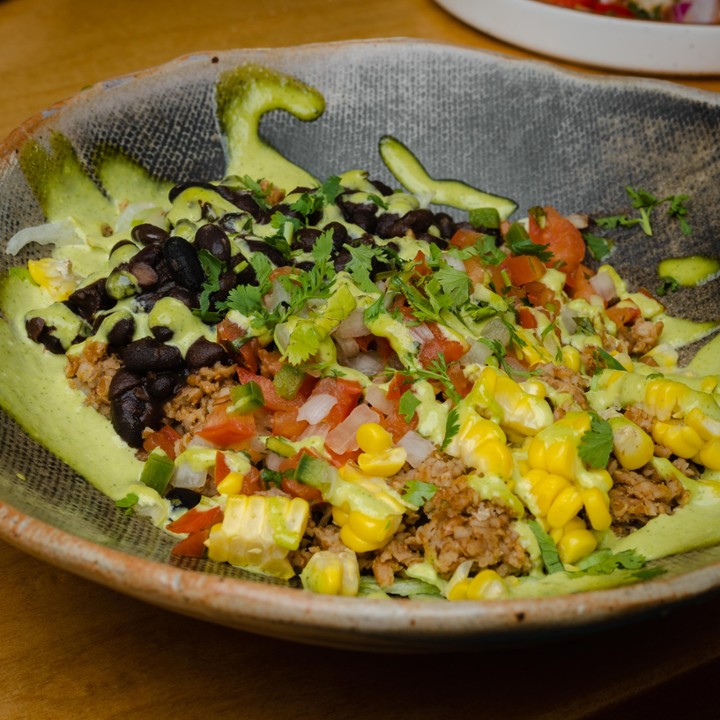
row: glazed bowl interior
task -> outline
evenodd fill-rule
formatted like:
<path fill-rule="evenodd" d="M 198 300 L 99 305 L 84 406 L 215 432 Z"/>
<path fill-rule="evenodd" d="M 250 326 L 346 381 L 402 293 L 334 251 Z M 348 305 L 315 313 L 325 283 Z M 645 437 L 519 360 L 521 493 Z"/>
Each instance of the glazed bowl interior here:
<path fill-rule="evenodd" d="M 432 176 L 459 178 L 494 193 L 515 198 L 523 215 L 531 205 L 552 204 L 561 211 L 611 214 L 629 210 L 625 186 L 644 188 L 662 197 L 683 192 L 691 198 L 693 236 L 688 239 L 659 217 L 652 238 L 634 229 L 621 232 L 613 263 L 634 287 L 657 287 L 657 263 L 665 257 L 717 253 L 717 229 L 720 225 L 720 98 L 661 82 L 575 75 L 541 64 L 430 43 L 390 40 L 268 50 L 244 50 L 188 56 L 162 67 L 98 85 L 28 121 L 0 147 L 0 242 L 3 246 L 18 229 L 44 220 L 19 166 L 16 151 L 30 137 L 45 139 L 56 129 L 68 137 L 89 169 L 103 148 L 120 148 L 156 176 L 177 181 L 218 179 L 224 172 L 224 149 L 215 111 L 215 83 L 219 73 L 244 62 L 260 63 L 293 75 L 321 91 L 326 101 L 326 112 L 315 122 L 302 122 L 281 111 L 266 114 L 260 127 L 265 140 L 320 179 L 353 168 L 367 169 L 372 177 L 394 184 L 376 149 L 381 135 L 392 134 L 413 150 Z M 331 598 L 311 595 L 208 560 L 171 559 L 172 539 L 143 519 L 129 516 L 24 433 L 8 414 L 0 415 L 0 536 L 29 552 L 78 573 L 163 606 L 240 628 L 308 642 L 374 649 L 436 649 L 467 646 L 620 620 L 704 593 L 720 585 L 720 551 L 714 547 L 667 560 L 664 578 L 633 587 L 566 597 L 478 604 Z M 667 298 L 671 312 L 696 320 L 720 318 L 717 281 Z M 14 258 L 0 251 L 2 271 L 39 251 L 30 247 Z"/>

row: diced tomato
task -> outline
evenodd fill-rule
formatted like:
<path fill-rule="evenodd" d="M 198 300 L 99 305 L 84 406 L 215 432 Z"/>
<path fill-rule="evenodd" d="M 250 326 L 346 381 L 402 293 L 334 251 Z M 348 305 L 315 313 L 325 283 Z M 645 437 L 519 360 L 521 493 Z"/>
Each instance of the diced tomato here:
<path fill-rule="evenodd" d="M 548 246 L 548 250 L 554 255 L 548 262 L 548 266 L 555 266 L 558 262 L 562 263 L 561 269 L 565 272 L 571 271 L 581 263 L 585 255 L 586 247 L 580 231 L 554 208 L 547 205 L 544 209 L 546 219 L 542 228 L 531 214 L 529 221 L 528 230 L 531 240 L 535 243 Z"/>
<path fill-rule="evenodd" d="M 524 284 L 524 289 L 526 293 L 526 297 L 534 307 L 555 310 L 557 309 L 557 299 L 554 292 L 548 287 L 542 283 L 536 281 Z"/>
<path fill-rule="evenodd" d="M 431 363 L 442 353 L 446 362 L 449 363 L 457 360 L 467 352 L 467 347 L 462 343 L 446 336 L 437 323 L 427 323 L 427 327 L 433 333 L 433 338 L 428 340 L 423 343 L 418 354 L 418 360 L 423 367 L 427 367 Z"/>
<path fill-rule="evenodd" d="M 327 394 L 336 398 L 337 402 L 331 409 L 328 414 L 323 420 L 323 423 L 333 428 L 345 419 L 356 406 L 362 393 L 362 387 L 360 383 L 342 378 L 334 378 L 328 377 L 320 380 L 313 390 L 313 394 Z"/>
<path fill-rule="evenodd" d="M 641 311 L 636 305 L 625 304 L 621 305 L 616 305 L 607 309 L 606 312 L 607 316 L 618 326 L 628 325 L 632 324 L 635 320 L 641 316 Z"/>
<path fill-rule="evenodd" d="M 214 481 L 217 486 L 231 471 L 231 469 L 227 463 L 223 452 L 217 451 L 216 456 L 214 474 Z"/>
<path fill-rule="evenodd" d="M 511 286 L 509 282 L 509 275 L 503 271 L 503 269 L 498 265 L 492 265 L 487 267 L 487 270 L 490 275 L 490 279 L 495 292 L 501 295 L 506 295 L 507 291 Z"/>
<path fill-rule="evenodd" d="M 537 319 L 530 308 L 526 306 L 520 306 L 517 310 L 518 320 L 522 328 L 529 329 L 538 328 Z"/>
<path fill-rule="evenodd" d="M 296 440 L 308 426 L 307 421 L 297 419 L 298 412 L 298 408 L 294 408 L 289 410 L 275 412 L 272 417 L 272 435 L 281 436 L 291 440 Z"/>
<path fill-rule="evenodd" d="M 239 449 L 238 446 L 248 439 L 254 437 L 256 433 L 255 418 L 251 415 L 236 415 L 227 413 L 226 405 L 221 405 L 215 407 L 208 416 L 205 426 L 195 434 L 218 447 L 228 449 Z"/>
<path fill-rule="evenodd" d="M 287 400 L 279 396 L 271 379 L 263 376 L 251 373 L 242 368 L 237 368 L 238 377 L 241 383 L 245 384 L 252 381 L 258 384 L 262 390 L 265 404 L 264 407 L 272 411 L 282 411 L 289 410 L 300 407 L 308 397 L 303 395 L 299 392 L 293 400 Z"/>
<path fill-rule="evenodd" d="M 171 550 L 172 555 L 178 557 L 185 557 L 200 558 L 204 556 L 206 548 L 205 542 L 209 536 L 210 530 L 204 529 L 192 533 L 187 537 L 177 543 Z"/>
<path fill-rule="evenodd" d="M 250 372 L 258 373 L 260 364 L 259 353 L 261 349 L 257 338 L 252 338 L 252 339 L 242 344 L 238 352 L 239 354 L 238 361 L 242 363 Z"/>
<path fill-rule="evenodd" d="M 418 251 L 413 261 L 414 265 L 413 270 L 414 274 L 421 276 L 426 276 L 431 274 L 432 270 L 427 263 L 425 254 L 421 251 Z"/>
<path fill-rule="evenodd" d="M 473 384 L 464 374 L 462 366 L 457 363 L 452 363 L 448 366 L 447 373 L 449 378 L 458 393 L 464 398 L 469 393 L 472 388 Z"/>
<path fill-rule="evenodd" d="M 209 528 L 223 520 L 223 510 L 219 506 L 215 506 L 207 510 L 201 510 L 197 508 L 193 508 L 166 526 L 169 531 L 176 533 L 190 533 Z"/>
<path fill-rule="evenodd" d="M 170 458 L 174 460 L 176 456 L 175 447 L 176 442 L 181 436 L 174 428 L 169 425 L 165 425 L 159 429 L 149 434 L 143 441 L 143 448 L 150 453 L 153 449 L 158 448 L 162 449 Z"/>
<path fill-rule="evenodd" d="M 573 299 L 583 298 L 587 299 L 598 294 L 592 287 L 588 279 L 594 275 L 592 270 L 583 265 L 580 265 L 567 275 L 566 285 L 571 291 L 571 295 Z"/>
<path fill-rule="evenodd" d="M 468 228 L 458 228 L 450 239 L 450 244 L 461 249 L 474 246 L 478 240 L 482 237 L 482 233 Z"/>
<path fill-rule="evenodd" d="M 545 265 L 540 261 L 538 257 L 529 255 L 521 255 L 517 256 L 510 256 L 503 261 L 500 267 L 506 269 L 513 284 L 518 286 L 524 285 L 529 282 L 536 281 L 543 277 L 546 271 Z"/>
<path fill-rule="evenodd" d="M 403 375 L 402 373 L 395 373 L 388 386 L 386 395 L 389 400 L 397 401 L 408 390 L 412 387 L 413 381 L 411 377 Z"/>
<path fill-rule="evenodd" d="M 260 373 L 265 376 L 270 377 L 274 377 L 278 372 L 282 364 L 281 355 L 278 351 L 269 351 L 261 347 L 258 351 L 258 355 L 260 366 Z"/>
<path fill-rule="evenodd" d="M 382 416 L 379 423 L 392 435 L 394 442 L 398 442 L 409 430 L 414 430 L 417 428 L 418 420 L 415 414 L 408 423 L 404 416 L 399 413 L 399 409 L 395 406 L 392 412 Z"/>
<path fill-rule="evenodd" d="M 463 260 L 466 272 L 471 281 L 475 285 L 485 283 L 486 272 L 485 267 L 481 260 L 478 256 L 475 255 Z"/>
<path fill-rule="evenodd" d="M 281 482 L 281 489 L 289 495 L 301 498 L 311 504 L 315 503 L 322 502 L 322 494 L 320 490 L 309 485 L 302 483 L 291 477 L 284 477 Z"/>
<path fill-rule="evenodd" d="M 266 489 L 261 477 L 260 472 L 256 467 L 251 466 L 248 472 L 244 475 L 242 489 L 242 494 L 247 495 L 255 494 Z"/>

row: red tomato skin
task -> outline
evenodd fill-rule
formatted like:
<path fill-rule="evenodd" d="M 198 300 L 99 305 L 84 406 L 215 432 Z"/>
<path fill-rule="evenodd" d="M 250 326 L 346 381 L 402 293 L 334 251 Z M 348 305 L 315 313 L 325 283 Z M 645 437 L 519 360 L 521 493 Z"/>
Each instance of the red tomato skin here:
<path fill-rule="evenodd" d="M 534 243 L 548 246 L 548 250 L 553 253 L 553 257 L 546 264 L 551 267 L 561 264 L 560 269 L 567 273 L 577 267 L 584 258 L 586 249 L 585 243 L 579 230 L 566 218 L 551 206 L 544 207 L 545 217 L 545 225 L 542 229 L 532 214 L 529 221 L 528 230 L 531 239 Z"/>
<path fill-rule="evenodd" d="M 209 536 L 210 529 L 204 529 L 192 533 L 182 540 L 177 543 L 171 550 L 172 555 L 178 557 L 184 557 L 199 558 L 204 557 L 206 549 L 205 542 Z"/>
<path fill-rule="evenodd" d="M 176 520 L 166 526 L 169 531 L 176 533 L 192 533 L 209 528 L 223 520 L 223 510 L 218 506 L 205 510 L 200 510 L 197 508 L 193 508 Z"/>

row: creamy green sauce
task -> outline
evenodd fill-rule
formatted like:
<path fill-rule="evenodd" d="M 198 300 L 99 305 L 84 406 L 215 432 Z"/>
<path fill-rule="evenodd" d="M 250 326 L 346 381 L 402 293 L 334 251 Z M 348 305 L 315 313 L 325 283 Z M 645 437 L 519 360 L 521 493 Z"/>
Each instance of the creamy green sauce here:
<path fill-rule="evenodd" d="M 705 256 L 696 255 L 686 257 L 665 259 L 658 264 L 658 274 L 661 279 L 666 278 L 676 280 L 679 285 L 686 287 L 694 287 L 709 281 L 720 274 L 720 259 Z"/>
<path fill-rule="evenodd" d="M 64 372 L 66 357 L 53 355 L 27 338 L 23 323 L 29 311 L 61 313 L 46 293 L 21 276 L 6 277 L 0 285 L 0 404 L 36 439 L 115 501 L 134 491 L 141 496 L 141 505 L 157 508 L 152 517 L 157 523 L 167 518 L 167 505 L 156 494 L 137 485 L 143 465 L 115 432 L 110 422 L 85 403 L 85 395 L 68 384 Z M 110 155 L 97 171 L 112 201 L 98 190 L 82 169 L 67 139 L 55 134 L 48 149 L 30 140 L 20 154 L 23 168 L 49 222 L 72 217 L 87 244 L 58 249 L 55 257 L 69 257 L 84 276 L 101 275 L 121 261 L 121 257 L 108 258 L 108 251 L 123 235 L 107 237 L 106 226 L 114 226 L 123 206 L 132 201 L 166 209 L 168 184 L 153 178 L 122 156 Z M 277 153 L 259 137 L 258 128 L 262 114 L 281 108 L 304 120 L 316 119 L 324 110 L 323 96 L 299 82 L 253 66 L 245 66 L 223 76 L 218 86 L 218 111 L 227 140 L 227 176 L 265 177 L 284 189 L 319 184 L 312 176 Z M 714 484 L 693 482 L 682 477 L 691 495 L 690 503 L 670 516 L 661 516 L 622 540 L 607 534 L 601 545 L 616 552 L 633 548 L 650 560 L 720 542 L 720 495 Z M 431 179 L 417 159 L 396 140 L 384 138 L 380 150 L 391 171 L 405 187 L 434 202 L 468 208 L 491 202 L 504 218 L 516 208 L 512 201 L 483 193 L 462 183 Z M 170 327 L 175 334 L 171 342 L 183 352 L 201 335 L 213 341 L 214 333 L 177 301 L 165 297 L 144 320 L 137 316 L 135 338 L 147 335 L 155 324 Z M 562 572 L 541 578 L 524 578 L 509 588 L 512 597 L 541 596 L 597 589 L 636 581 L 631 571 L 617 571 L 611 575 L 577 577 Z M 693 323 L 663 315 L 663 340 L 675 348 L 709 335 L 720 323 Z M 440 444 L 448 411 L 418 382 L 414 388 L 418 395 L 421 427 Z M 697 285 L 719 270 L 707 258 L 676 260 L 661 269 L 682 283 L 691 279 Z M 398 354 L 408 353 L 415 341 L 406 328 L 386 317 L 370 330 L 389 339 Z M 501 480 L 477 477 L 474 482 L 484 497 L 498 499 L 519 513 L 523 509 L 518 499 Z M 699 352 L 689 369 L 702 374 L 720 373 L 718 337 Z M 103 340 L 116 320 L 132 314 L 120 302 L 102 325 L 95 339 Z M 343 181 L 356 183 L 358 192 L 371 192 L 362 173 L 347 174 Z M 185 219 L 193 210 L 205 190 L 188 191 Z M 402 213 L 412 201 L 398 195 L 391 210 Z M 528 549 L 537 556 L 537 546 Z"/>

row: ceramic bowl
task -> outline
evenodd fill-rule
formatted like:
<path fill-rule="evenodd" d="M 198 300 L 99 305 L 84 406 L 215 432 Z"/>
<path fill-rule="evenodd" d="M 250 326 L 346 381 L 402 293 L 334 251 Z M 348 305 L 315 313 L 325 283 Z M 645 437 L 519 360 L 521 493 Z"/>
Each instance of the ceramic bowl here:
<path fill-rule="evenodd" d="M 434 177 L 456 177 L 518 201 L 521 213 L 534 204 L 553 204 L 563 212 L 613 213 L 627 210 L 626 185 L 647 188 L 660 196 L 683 192 L 692 198 L 694 237 L 688 241 L 660 221 L 652 239 L 628 230 L 613 260 L 634 286 L 655 287 L 657 261 L 668 256 L 717 252 L 717 229 L 720 225 L 720 97 L 655 81 L 580 76 L 542 64 L 432 43 L 391 40 L 264 50 L 242 50 L 192 55 L 155 69 L 99 84 L 29 120 L 0 145 L 0 248 L 17 229 L 44 221 L 18 165 L 17 150 L 30 137 L 43 139 L 54 129 L 65 134 L 90 166 L 96 149 L 105 143 L 121 147 L 155 174 L 178 181 L 216 178 L 223 174 L 224 154 L 214 110 L 214 85 L 219 72 L 251 60 L 295 75 L 324 93 L 328 108 L 319 120 L 306 124 L 278 111 L 266 116 L 260 128 L 266 140 L 319 178 L 359 166 L 391 184 L 376 147 L 381 136 L 390 133 L 412 148 Z M 498 643 L 541 641 L 558 633 L 591 629 L 605 623 L 626 622 L 684 601 L 702 598 L 720 585 L 720 547 L 697 551 L 668 560 L 663 578 L 620 589 L 543 599 L 459 603 L 343 598 L 316 595 L 265 581 L 234 568 L 202 560 L 170 559 L 171 539 L 142 518 L 129 517 L 28 436 L 7 415 L 0 415 L 0 538 L 51 563 L 151 603 L 236 628 L 303 642 L 370 650 L 454 650 Z M 670 297 L 671 309 L 697 320 L 720 317 L 717 282 Z M 23 260 L 0 253 L 2 269 Z"/>

